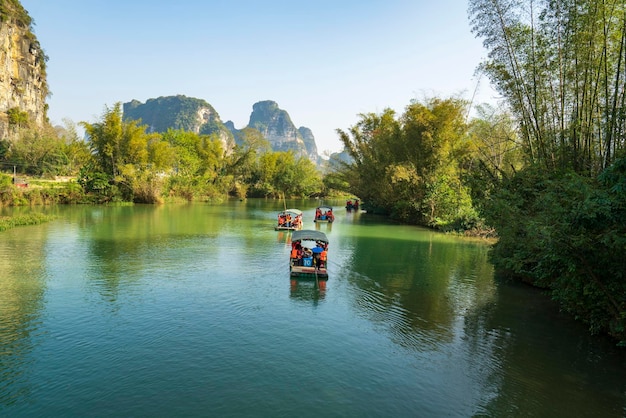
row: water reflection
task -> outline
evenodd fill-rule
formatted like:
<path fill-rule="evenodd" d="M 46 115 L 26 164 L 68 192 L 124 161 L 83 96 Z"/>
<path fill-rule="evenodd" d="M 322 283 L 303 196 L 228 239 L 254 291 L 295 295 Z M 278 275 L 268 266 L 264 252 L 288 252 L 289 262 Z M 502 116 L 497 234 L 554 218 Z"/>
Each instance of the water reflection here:
<path fill-rule="evenodd" d="M 438 239 L 423 239 L 426 235 L 417 233 L 413 240 L 400 229 L 394 238 L 381 238 L 374 230 L 349 238 L 354 253 L 345 269 L 352 272 L 347 276 L 352 287 L 354 308 L 362 315 L 384 328 L 392 341 L 399 346 L 422 355 L 445 368 L 451 367 L 449 376 L 456 388 L 473 388 L 467 396 L 476 400 L 477 415 L 500 416 L 519 415 L 520 407 L 528 413 L 554 417 L 585 416 L 620 416 L 624 411 L 624 395 L 626 388 L 623 376 L 623 365 L 612 370 L 596 370 L 589 375 L 589 364 L 600 360 L 591 358 L 577 365 L 585 357 L 597 350 L 598 341 L 588 335 L 584 327 L 561 315 L 546 296 L 523 286 L 495 282 L 492 267 L 487 259 L 488 247 Z M 623 354 L 608 342 L 600 350 L 624 358 Z M 590 387 L 602 394 L 591 401 L 585 395 Z M 555 333 L 554 324 L 562 324 L 560 331 Z M 552 317 L 541 317 L 551 310 Z M 557 356 L 553 347 L 561 347 Z M 565 375 L 558 370 L 568 370 Z"/>
<path fill-rule="evenodd" d="M 524 405 L 527 410 L 554 417 L 589 416 L 622 416 L 626 408 L 624 397 L 626 390 L 623 373 L 623 367 L 607 368 L 601 366 L 606 358 L 614 357 L 625 360 L 624 354 L 610 341 L 599 336 L 590 336 L 583 325 L 566 316 L 540 291 L 517 283 L 500 282 L 498 288 L 497 302 L 490 304 L 488 308 L 471 312 L 463 319 L 463 335 L 467 345 L 467 355 L 473 359 L 485 391 L 492 395 L 483 397 L 482 410 L 487 415 L 501 414 L 516 415 L 513 405 Z M 592 392 L 594 396 L 585 396 Z"/>
<path fill-rule="evenodd" d="M 313 302 L 314 307 L 315 306 L 326 297 L 326 280 L 321 280 L 317 282 L 313 280 L 290 279 L 290 297 L 295 300 L 306 302 Z"/>
<path fill-rule="evenodd" d="M 0 242 L 0 406 L 9 405 L 29 396 L 31 390 L 30 379 L 33 360 L 31 354 L 35 347 L 34 337 L 41 332 L 39 328 L 44 304 L 44 296 L 46 287 L 44 270 L 45 254 L 45 241 L 46 229 L 41 227 L 24 227 L 20 230 L 11 230 L 3 232 Z M 31 235 L 32 239 L 26 241 L 19 238 L 19 233 Z"/>
<path fill-rule="evenodd" d="M 331 232 L 333 223 L 329 222 L 324 223 L 320 223 L 316 222 L 315 225 L 315 230 L 321 231 L 324 232 Z"/>
<path fill-rule="evenodd" d="M 291 243 L 291 231 L 278 231 L 277 234 L 277 242 L 280 243 L 284 243 L 288 245 L 292 244 Z"/>
<path fill-rule="evenodd" d="M 103 299 L 109 302 L 115 302 L 119 296 L 120 289 L 126 289 L 151 276 L 153 271 L 171 265 L 176 265 L 188 258 L 190 264 L 197 263 L 199 241 L 208 247 L 216 247 L 215 242 L 225 225 L 236 224 L 238 219 L 245 218 L 245 208 L 235 205 L 219 212 L 215 207 L 199 205 L 180 207 L 146 205 L 144 206 L 101 208 L 93 210 L 91 218 L 105 220 L 101 222 L 96 222 L 90 227 L 83 230 L 83 237 L 88 246 L 87 258 L 85 262 L 89 267 L 91 284 L 99 289 Z M 212 258 L 216 258 L 217 252 L 213 251 L 207 255 Z"/>
<path fill-rule="evenodd" d="M 434 251 L 431 241 L 412 241 L 408 239 L 388 239 L 382 246 L 378 237 L 361 236 L 354 239 L 355 252 L 349 270 L 363 274 L 351 274 L 350 279 L 360 294 L 355 299 L 358 309 L 368 314 L 373 321 L 387 324 L 395 340 L 403 346 L 410 346 L 417 350 L 431 350 L 454 339 L 455 322 L 458 317 L 473 309 L 477 309 L 494 298 L 494 285 L 490 279 L 492 272 L 486 260 L 487 250 L 474 246 L 439 243 Z M 407 260 L 400 264 L 395 260 Z"/>
<path fill-rule="evenodd" d="M 329 232 L 332 293 L 328 293 L 325 281 L 290 280 L 288 266 L 291 232 L 273 230 L 276 202 L 254 200 L 213 205 L 109 207 L 68 207 L 58 222 L 2 233 L 0 244 L 0 408 L 8 416 L 77 415 L 103 414 L 102 387 L 110 388 L 105 404 L 109 415 L 228 415 L 242 406 L 240 381 L 250 382 L 244 392 L 258 415 L 276 415 L 276 407 L 293 408 L 277 415 L 291 416 L 305 410 L 316 416 L 414 416 L 417 410 L 428 416 L 624 416 L 626 359 L 610 344 L 589 336 L 583 326 L 565 319 L 541 293 L 495 280 L 487 256 L 488 248 L 417 228 L 394 225 L 364 214 L 338 213 L 334 224 L 316 224 L 316 229 Z M 304 228 L 313 228 L 312 215 L 317 202 L 290 203 L 310 215 Z M 198 409 L 180 411 L 181 398 Z M 305 351 L 316 367 L 298 361 Z M 49 411 L 52 398 L 62 410 Z M 306 381 L 306 391 L 292 391 Z M 155 399 L 154 392 L 172 395 Z"/>

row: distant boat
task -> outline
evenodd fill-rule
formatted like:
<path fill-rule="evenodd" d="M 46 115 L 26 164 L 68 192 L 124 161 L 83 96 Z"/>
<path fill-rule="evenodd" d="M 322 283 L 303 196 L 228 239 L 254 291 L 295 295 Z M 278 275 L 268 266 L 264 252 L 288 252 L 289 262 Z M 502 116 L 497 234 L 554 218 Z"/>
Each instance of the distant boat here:
<path fill-rule="evenodd" d="M 357 210 L 359 209 L 359 201 L 358 199 L 354 199 L 354 201 L 351 199 L 346 202 L 346 208 L 348 211 Z"/>
<path fill-rule="evenodd" d="M 301 230 L 293 232 L 291 240 L 292 244 L 292 251 L 290 255 L 290 276 L 295 277 L 328 280 L 327 263 L 327 250 L 329 242 L 327 236 L 323 232 L 311 230 Z"/>
<path fill-rule="evenodd" d="M 332 206 L 325 206 L 323 205 L 316 208 L 314 222 L 319 223 L 332 223 L 335 219 Z"/>
<path fill-rule="evenodd" d="M 278 219 L 276 227 L 275 225 L 275 230 L 289 230 L 294 231 L 302 229 L 302 212 L 298 209 L 286 209 L 278 214 Z"/>

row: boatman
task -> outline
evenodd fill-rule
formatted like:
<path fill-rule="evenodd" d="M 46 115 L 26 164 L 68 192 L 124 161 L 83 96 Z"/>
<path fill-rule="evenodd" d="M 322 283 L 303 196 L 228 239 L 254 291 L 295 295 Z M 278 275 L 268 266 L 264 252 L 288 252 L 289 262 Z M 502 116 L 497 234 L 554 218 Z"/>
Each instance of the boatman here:
<path fill-rule="evenodd" d="M 316 268 L 317 268 L 321 267 L 320 262 L 321 258 L 321 254 L 323 250 L 323 247 L 319 246 L 319 243 L 317 246 L 312 249 L 313 255 L 313 261 Z"/>

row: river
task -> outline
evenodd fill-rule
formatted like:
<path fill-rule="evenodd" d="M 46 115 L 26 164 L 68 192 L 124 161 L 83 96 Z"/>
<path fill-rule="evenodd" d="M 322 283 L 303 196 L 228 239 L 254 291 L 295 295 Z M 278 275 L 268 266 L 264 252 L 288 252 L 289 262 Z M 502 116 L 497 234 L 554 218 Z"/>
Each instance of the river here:
<path fill-rule="evenodd" d="M 316 200 L 286 201 L 286 205 L 304 211 L 304 228 L 324 231 L 329 239 L 328 260 L 329 279 L 322 289 L 314 281 L 289 280 L 290 233 L 272 229 L 284 202 L 251 199 L 220 204 L 139 205 L 122 207 L 92 206 L 56 206 L 31 209 L 56 215 L 56 219 L 43 225 L 13 228 L 0 234 L 0 416 L 16 417 L 203 416 L 308 417 L 530 417 L 626 417 L 626 354 L 607 338 L 589 336 L 585 326 L 564 315 L 538 290 L 496 278 L 488 259 L 488 244 L 448 236 L 413 226 L 398 225 L 364 213 L 348 212 L 336 201 L 336 221 L 331 224 L 313 224 Z M 4 208 L 4 213 L 32 210 Z"/>

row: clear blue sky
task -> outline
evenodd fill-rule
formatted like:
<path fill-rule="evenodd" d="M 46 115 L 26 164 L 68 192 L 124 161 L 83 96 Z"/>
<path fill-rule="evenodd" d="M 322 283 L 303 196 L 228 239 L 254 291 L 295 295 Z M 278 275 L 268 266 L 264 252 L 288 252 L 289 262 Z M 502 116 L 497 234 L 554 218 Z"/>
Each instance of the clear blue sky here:
<path fill-rule="evenodd" d="M 479 84 L 479 101 L 488 101 L 494 95 L 486 79 L 478 80 L 474 73 L 478 64 L 486 55 L 481 43 L 471 32 L 467 15 L 467 0 L 320 0 L 316 1 L 188 0 L 20 0 L 34 22 L 34 32 L 48 57 L 49 116 L 53 124 L 63 125 L 64 120 L 94 122 L 101 120 L 105 107 L 135 99 L 143 102 L 151 98 L 181 94 L 205 100 L 215 108 L 223 121 L 232 120 L 239 130 L 247 125 L 253 104 L 262 100 L 272 100 L 289 113 L 296 127 L 305 126 L 313 131 L 319 152 L 342 150 L 335 129 L 347 129 L 359 120 L 358 114 L 393 109 L 400 115 L 411 100 L 436 95 L 446 97 L 459 94 L 469 100 Z"/>

